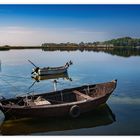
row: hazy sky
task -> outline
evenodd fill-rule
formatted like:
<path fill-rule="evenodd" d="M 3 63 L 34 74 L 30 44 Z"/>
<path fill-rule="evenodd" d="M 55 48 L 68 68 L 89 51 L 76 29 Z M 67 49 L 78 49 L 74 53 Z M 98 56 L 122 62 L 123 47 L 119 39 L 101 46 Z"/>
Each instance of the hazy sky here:
<path fill-rule="evenodd" d="M 6 45 L 4 44 L 15 45 L 40 45 L 45 42 L 52 42 L 57 43 L 64 42 L 74 42 L 78 43 L 82 41 L 87 42 L 101 41 L 110 39 L 118 37 L 128 36 L 138 38 L 140 38 L 140 5 L 0 5 L 0 45 Z"/>

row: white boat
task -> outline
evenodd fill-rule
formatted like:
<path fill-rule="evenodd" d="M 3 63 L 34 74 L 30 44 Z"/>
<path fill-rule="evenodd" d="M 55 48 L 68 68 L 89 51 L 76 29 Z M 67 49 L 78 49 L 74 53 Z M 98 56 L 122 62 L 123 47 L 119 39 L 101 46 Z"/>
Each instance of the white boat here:
<path fill-rule="evenodd" d="M 33 68 L 32 73 L 32 74 L 40 76 L 46 75 L 59 74 L 67 72 L 68 67 L 72 64 L 71 60 L 70 62 L 67 62 L 64 66 L 56 67 L 43 67 L 45 68 L 36 67 L 34 64 L 35 68 Z"/>

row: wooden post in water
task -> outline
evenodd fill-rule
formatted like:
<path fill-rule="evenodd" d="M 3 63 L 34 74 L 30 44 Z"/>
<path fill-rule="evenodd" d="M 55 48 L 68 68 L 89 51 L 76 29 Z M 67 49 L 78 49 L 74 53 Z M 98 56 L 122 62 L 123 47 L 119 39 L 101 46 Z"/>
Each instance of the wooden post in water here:
<path fill-rule="evenodd" d="M 57 81 L 55 80 L 53 81 L 54 87 L 54 91 L 58 90 L 57 89 Z"/>

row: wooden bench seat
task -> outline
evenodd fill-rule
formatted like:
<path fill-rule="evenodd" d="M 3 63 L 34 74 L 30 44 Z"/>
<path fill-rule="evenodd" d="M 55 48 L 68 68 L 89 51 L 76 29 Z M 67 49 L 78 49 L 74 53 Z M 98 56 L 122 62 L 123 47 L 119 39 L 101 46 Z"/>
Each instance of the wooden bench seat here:
<path fill-rule="evenodd" d="M 85 98 L 86 99 L 91 99 L 93 98 L 80 92 L 76 90 L 74 90 L 73 93 L 74 93 Z"/>

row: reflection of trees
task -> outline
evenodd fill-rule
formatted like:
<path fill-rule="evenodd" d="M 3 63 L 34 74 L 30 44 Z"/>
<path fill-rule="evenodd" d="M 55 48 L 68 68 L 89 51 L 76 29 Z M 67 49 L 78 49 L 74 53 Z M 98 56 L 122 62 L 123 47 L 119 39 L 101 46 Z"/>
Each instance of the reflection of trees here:
<path fill-rule="evenodd" d="M 135 56 L 140 56 L 140 49 L 132 48 L 115 48 L 112 50 L 108 50 L 104 52 L 114 55 L 126 57 Z"/>
<path fill-rule="evenodd" d="M 103 52 L 108 53 L 114 55 L 126 57 L 133 56 L 140 56 L 140 48 L 129 47 L 125 48 L 127 47 L 113 47 L 115 48 L 111 47 L 110 48 L 106 47 L 103 47 L 105 48 L 101 47 L 94 48 L 92 47 L 78 47 L 80 48 L 76 47 L 71 47 L 65 48 L 67 47 L 60 47 L 62 48 L 58 47 L 52 47 L 48 48 L 42 48 L 43 51 L 76 51 L 78 50 L 82 52 L 85 51 L 90 51 L 99 52 Z"/>
<path fill-rule="evenodd" d="M 76 51 L 77 50 L 84 51 L 84 48 L 79 48 L 81 47 L 77 48 L 79 47 L 47 47 L 49 48 L 45 47 L 41 49 L 44 51 Z"/>

